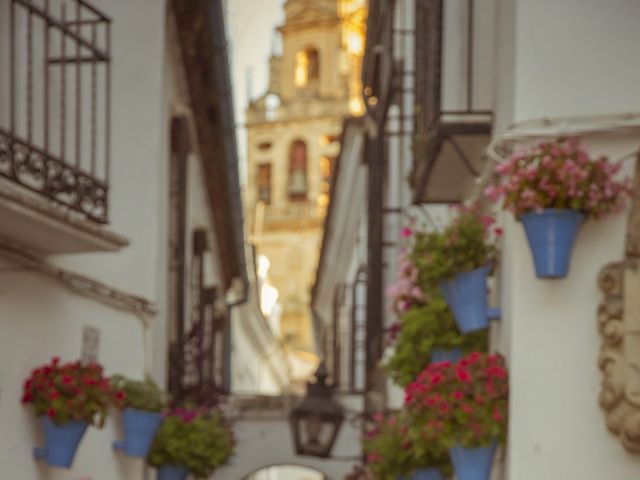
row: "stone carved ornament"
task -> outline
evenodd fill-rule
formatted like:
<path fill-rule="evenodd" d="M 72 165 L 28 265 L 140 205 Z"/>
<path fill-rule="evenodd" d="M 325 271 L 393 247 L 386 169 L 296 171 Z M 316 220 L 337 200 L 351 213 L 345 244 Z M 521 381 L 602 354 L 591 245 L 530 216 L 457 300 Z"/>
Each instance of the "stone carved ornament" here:
<path fill-rule="evenodd" d="M 599 363 L 603 376 L 599 402 L 605 413 L 606 424 L 611 433 L 619 437 L 624 447 L 631 452 L 640 454 L 640 154 L 636 161 L 631 208 L 628 221 L 625 250 L 625 257 L 622 261 L 608 264 L 599 273 L 598 284 L 605 297 L 598 308 L 598 326 L 602 341 Z"/>

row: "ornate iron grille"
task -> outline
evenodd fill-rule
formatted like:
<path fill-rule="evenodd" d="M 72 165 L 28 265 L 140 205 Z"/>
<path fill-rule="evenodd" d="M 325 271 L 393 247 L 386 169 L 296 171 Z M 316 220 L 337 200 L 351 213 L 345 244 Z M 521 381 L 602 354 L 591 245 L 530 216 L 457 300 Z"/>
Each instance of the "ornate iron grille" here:
<path fill-rule="evenodd" d="M 354 392 L 361 392 L 366 390 L 367 386 L 367 377 L 371 373 L 367 371 L 368 365 L 368 358 L 371 354 L 367 346 L 370 326 L 368 325 L 367 312 L 367 289 L 368 287 L 366 266 L 361 266 L 357 272 L 352 287 L 350 332 L 350 368 L 348 385 L 350 390 Z"/>
<path fill-rule="evenodd" d="M 216 287 L 205 287 L 204 274 L 204 255 L 207 250 L 206 231 L 200 229 L 193 231 L 193 255 L 191 264 L 189 293 L 190 299 L 190 318 L 188 323 L 181 317 L 176 319 L 179 332 L 178 339 L 171 344 L 170 353 L 170 389 L 175 402 L 194 402 L 201 405 L 214 405 L 219 402 L 219 397 L 226 393 L 228 345 L 228 323 L 225 313 L 217 307 L 219 296 Z"/>
<path fill-rule="evenodd" d="M 108 221 L 108 186 L 110 171 L 110 74 L 111 20 L 85 0 L 0 0 L 0 175 L 23 187 L 69 208 L 100 224 Z"/>
<path fill-rule="evenodd" d="M 493 114 L 488 106 L 481 107 L 487 100 L 478 97 L 477 93 L 478 84 L 483 78 L 482 72 L 478 72 L 476 66 L 481 52 L 476 44 L 479 39 L 475 29 L 479 28 L 475 0 L 461 0 L 457 2 L 459 12 L 449 12 L 448 7 L 454 6 L 442 0 L 424 0 L 416 3 L 416 44 L 415 53 L 416 75 L 416 102 L 418 106 L 416 118 L 417 134 L 426 134 L 435 130 L 441 121 L 441 117 L 448 115 L 467 116 Z M 460 30 L 460 43 L 465 47 L 457 47 L 464 56 L 464 70 L 459 88 L 463 91 L 462 98 L 455 100 L 455 106 L 444 104 L 442 89 L 453 88 L 443 80 L 444 49 L 451 47 L 445 43 L 445 21 L 448 11 L 450 15 L 463 14 L 464 25 Z M 483 6 L 480 1 L 478 9 Z"/>
<path fill-rule="evenodd" d="M 441 100 L 442 40 L 443 0 L 423 0 L 416 3 L 416 46 L 415 50 L 416 86 L 416 101 L 419 107 L 416 113 L 416 125 L 418 133 L 425 133 L 434 129 L 440 118 Z"/>

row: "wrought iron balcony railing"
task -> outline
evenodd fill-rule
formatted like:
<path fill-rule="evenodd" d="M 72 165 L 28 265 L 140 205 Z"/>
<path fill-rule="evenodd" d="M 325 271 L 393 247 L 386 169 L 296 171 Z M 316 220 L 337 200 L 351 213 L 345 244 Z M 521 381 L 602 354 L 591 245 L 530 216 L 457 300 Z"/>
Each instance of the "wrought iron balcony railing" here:
<path fill-rule="evenodd" d="M 416 158 L 412 180 L 415 203 L 424 201 L 451 203 L 462 201 L 482 167 L 484 149 L 488 143 L 493 124 L 495 69 L 495 0 L 425 0 L 416 3 L 415 57 L 415 100 L 416 106 L 414 148 Z"/>
<path fill-rule="evenodd" d="M 188 292 L 182 283 L 174 284 L 176 300 L 173 306 L 173 337 L 169 347 L 169 389 L 175 403 L 188 402 L 201 405 L 214 405 L 228 392 L 229 378 L 229 324 L 224 307 L 223 293 L 216 286 L 207 286 L 205 279 L 205 255 L 209 248 L 207 244 L 207 232 L 203 229 L 197 229 L 192 233 L 193 246 L 189 271 L 184 270 L 184 275 L 190 275 Z M 179 249 L 178 255 L 185 255 L 184 246 Z M 184 307 L 187 303 L 186 292 L 189 296 L 189 307 Z M 184 257 L 181 268 L 185 268 Z"/>
<path fill-rule="evenodd" d="M 264 224 L 267 225 L 293 223 L 305 221 L 318 222 L 322 220 L 322 211 L 317 205 L 305 202 L 299 203 L 292 203 L 280 206 L 274 206 L 272 205 L 266 206 L 264 216 Z"/>
<path fill-rule="evenodd" d="M 108 219 L 108 195 L 110 170 L 111 72 L 110 68 L 111 20 L 84 0 L 0 0 L 0 175 L 10 181 L 81 214 L 96 222 L 106 223 Z"/>

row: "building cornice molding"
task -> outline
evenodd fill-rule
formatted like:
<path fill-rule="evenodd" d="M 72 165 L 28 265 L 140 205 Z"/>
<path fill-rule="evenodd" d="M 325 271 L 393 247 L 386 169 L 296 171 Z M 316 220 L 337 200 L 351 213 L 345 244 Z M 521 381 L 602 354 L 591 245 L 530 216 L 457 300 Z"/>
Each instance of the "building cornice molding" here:
<path fill-rule="evenodd" d="M 298 21 L 290 23 L 277 27 L 277 30 L 284 35 L 295 32 L 306 31 L 314 31 L 323 30 L 340 27 L 342 21 L 337 16 L 336 18 L 332 18 L 313 20 Z"/>
<path fill-rule="evenodd" d="M 640 154 L 636 161 L 633 195 L 627 228 L 625 252 L 625 259 L 608 264 L 599 272 L 598 285 L 604 296 L 598 308 L 598 328 L 602 341 L 598 364 L 603 376 L 599 398 L 599 403 L 604 412 L 607 427 L 611 433 L 617 436 L 627 451 L 640 454 L 640 282 Z"/>
<path fill-rule="evenodd" d="M 37 272 L 54 280 L 58 283 L 77 294 L 84 297 L 89 298 L 111 307 L 134 314 L 146 324 L 150 320 L 157 315 L 157 309 L 154 303 L 149 300 L 109 286 L 104 283 L 90 277 L 58 267 L 46 261 L 38 255 L 11 241 L 0 237 L 0 255 L 21 266 L 27 270 Z"/>
<path fill-rule="evenodd" d="M 23 189 L 17 188 L 5 179 L 0 179 L 0 201 L 20 209 L 32 211 L 34 215 L 38 215 L 49 220 L 58 222 L 86 235 L 99 239 L 110 250 L 117 250 L 129 245 L 129 240 L 121 235 L 107 229 L 104 225 L 98 224 L 73 211 L 68 208 L 28 192 Z"/>

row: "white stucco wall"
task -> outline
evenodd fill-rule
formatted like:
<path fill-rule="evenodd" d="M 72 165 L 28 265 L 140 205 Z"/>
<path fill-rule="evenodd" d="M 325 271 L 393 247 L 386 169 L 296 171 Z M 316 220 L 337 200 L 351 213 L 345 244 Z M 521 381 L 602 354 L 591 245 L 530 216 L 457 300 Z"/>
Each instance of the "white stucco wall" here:
<path fill-rule="evenodd" d="M 0 461 L 3 466 L 3 477 L 41 480 L 88 478 L 95 480 L 112 480 L 116 478 L 142 479 L 143 461 L 127 461 L 112 451 L 111 442 L 120 438 L 118 413 L 112 411 L 104 429 L 90 428 L 81 444 L 71 471 L 48 468 L 32 459 L 32 447 L 43 445 L 41 428 L 31 409 L 20 404 L 23 382 L 34 368 L 58 355 L 64 361 L 76 360 L 81 354 L 83 326 L 97 327 L 100 334 L 98 360 L 105 366 L 106 374 L 121 373 L 134 378 L 142 378 L 144 359 L 142 323 L 132 314 L 123 312 L 68 291 L 54 280 L 42 276 L 38 273 L 16 269 L 17 264 L 1 261 L 0 266 L 0 366 Z"/>
<path fill-rule="evenodd" d="M 129 239 L 132 244 L 117 255 L 108 253 L 66 257 L 58 259 L 59 264 L 88 275 L 99 270 L 103 279 L 112 286 L 152 299 L 156 299 L 156 280 L 165 267 L 157 262 L 159 246 L 165 241 L 159 231 L 160 220 L 166 217 L 165 173 L 168 142 L 168 128 L 165 123 L 164 78 L 163 74 L 165 15 L 165 0 L 145 0 L 134 2 L 123 0 L 97 0 L 94 5 L 113 18 L 112 43 L 112 145 L 110 203 L 110 228 Z"/>
<path fill-rule="evenodd" d="M 601 376 L 597 366 L 600 344 L 596 321 L 596 309 L 601 298 L 596 282 L 598 272 L 607 263 L 622 258 L 627 217 L 624 213 L 599 222 L 589 221 L 582 228 L 573 255 L 569 277 L 561 280 L 538 280 L 535 276 L 529 249 L 521 226 L 506 213 L 500 216 L 505 228 L 499 284 L 503 320 L 493 328 L 498 348 L 508 356 L 511 373 L 510 433 L 507 449 L 507 478 L 513 480 L 578 478 L 592 480 L 607 478 L 622 480 L 635 478 L 640 467 L 640 459 L 625 452 L 618 440 L 607 431 L 598 401 Z M 544 117 L 624 112 L 640 109 L 640 69 L 636 52 L 640 34 L 633 22 L 640 14 L 640 3 L 629 0 L 619 0 L 605 4 L 593 0 L 541 1 L 533 2 L 522 0 L 513 5 L 501 4 L 499 15 L 498 69 L 496 135 L 512 121 Z M 593 154 L 607 154 L 614 160 L 638 148 L 639 138 L 603 135 L 585 139 Z M 631 172 L 633 162 L 626 162 L 626 172 Z"/>
<path fill-rule="evenodd" d="M 237 395 L 279 395 L 289 387 L 290 377 L 290 370 L 284 352 L 259 311 L 257 303 L 252 298 L 248 303 L 233 310 L 231 321 L 231 393 Z"/>
<path fill-rule="evenodd" d="M 627 215 L 621 214 L 602 221 L 590 221 L 583 226 L 574 251 L 569 276 L 561 280 L 538 280 L 535 276 L 531 257 L 522 226 L 504 214 L 505 238 L 501 264 L 501 281 L 503 318 L 501 327 L 504 351 L 508 355 L 511 377 L 510 429 L 508 448 L 508 478 L 522 480 L 545 478 L 549 480 L 576 478 L 595 480 L 605 478 L 624 480 L 636 477 L 640 461 L 624 451 L 619 441 L 606 430 L 603 413 L 597 404 L 601 378 L 597 365 L 600 343 L 596 322 L 597 307 L 602 298 L 596 284 L 598 271 L 606 264 L 622 258 Z M 604 151 L 616 157 L 635 145 L 633 139 L 590 142 L 594 151 Z"/>
<path fill-rule="evenodd" d="M 517 0 L 515 26 L 515 77 L 516 81 L 515 104 L 516 120 L 542 116 L 621 112 L 637 110 L 640 106 L 640 97 L 637 93 L 640 80 L 640 70 L 638 66 L 637 47 L 640 34 L 634 22 L 640 14 L 640 3 L 633 0 L 616 0 L 604 3 L 597 0 L 566 0 L 559 2 L 548 0 L 537 1 Z"/>
<path fill-rule="evenodd" d="M 145 349 L 142 322 L 133 313 L 120 310 L 70 291 L 54 280 L 2 259 L 0 266 L 0 429 L 0 460 L 5 478 L 62 480 L 85 478 L 93 480 L 143 479 L 143 460 L 126 460 L 112 451 L 111 442 L 120 438 L 118 413 L 113 412 L 103 430 L 90 428 L 80 446 L 72 471 L 52 469 L 32 460 L 32 447 L 42 445 L 41 429 L 30 408 L 20 405 L 22 383 L 32 369 L 56 355 L 66 362 L 80 358 L 83 326 L 92 326 L 100 331 L 98 359 L 104 366 L 107 374 L 122 373 L 130 377 L 141 378 L 145 367 Z M 112 67 L 113 116 L 112 133 L 112 171 L 110 196 L 110 228 L 131 240 L 131 246 L 117 253 L 75 255 L 50 259 L 53 263 L 124 291 L 156 302 L 164 297 L 166 269 L 166 151 L 168 133 L 163 121 L 166 104 L 163 100 L 164 1 L 146 0 L 135 2 L 98 0 L 95 5 L 113 18 Z M 164 315 L 159 315 L 155 320 L 164 328 Z M 164 380 L 164 367 L 155 372 Z M 158 348 L 164 351 L 166 342 L 160 340 Z M 167 356 L 163 353 L 159 357 L 163 362 Z"/>

